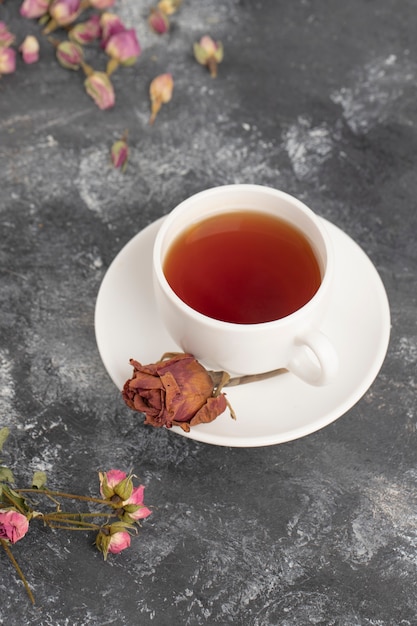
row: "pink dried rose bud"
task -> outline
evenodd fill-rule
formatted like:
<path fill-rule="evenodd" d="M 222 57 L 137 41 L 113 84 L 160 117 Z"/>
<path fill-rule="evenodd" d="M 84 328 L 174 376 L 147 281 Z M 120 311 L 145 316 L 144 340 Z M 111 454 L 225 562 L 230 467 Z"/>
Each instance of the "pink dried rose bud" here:
<path fill-rule="evenodd" d="M 49 8 L 50 0 L 24 0 L 20 8 L 20 14 L 24 17 L 29 19 L 33 19 L 41 17 L 47 14 Z"/>
<path fill-rule="evenodd" d="M 0 76 L 3 74 L 9 74 L 14 72 L 16 68 L 16 54 L 14 49 L 6 47 L 0 47 Z"/>
<path fill-rule="evenodd" d="M 70 29 L 68 35 L 71 40 L 79 44 L 83 45 L 88 44 L 94 41 L 99 38 L 101 34 L 100 21 L 100 17 L 98 14 L 94 14 L 88 20 L 79 23 Z"/>
<path fill-rule="evenodd" d="M 173 76 L 169 73 L 166 73 L 158 76 L 152 80 L 149 91 L 151 102 L 151 111 L 150 124 L 153 124 L 162 105 L 167 103 L 171 100 L 174 86 Z"/>
<path fill-rule="evenodd" d="M 165 426 L 170 429 L 173 425 L 180 426 L 184 431 L 189 432 L 190 427 L 198 424 L 211 422 L 224 412 L 228 404 L 224 393 L 215 394 L 215 386 L 208 372 L 192 355 L 180 353 L 166 360 L 162 360 L 150 365 L 143 365 L 131 358 L 130 362 L 134 369 L 132 378 L 126 381 L 122 393 L 125 403 L 132 409 L 145 414 L 145 423 L 157 427 Z"/>
<path fill-rule="evenodd" d="M 76 43 L 69 41 L 64 41 L 59 43 L 56 49 L 56 55 L 59 62 L 64 68 L 74 70 L 78 70 L 83 62 L 83 51 L 80 45 Z"/>
<path fill-rule="evenodd" d="M 169 21 L 167 15 L 161 10 L 157 8 L 152 8 L 149 15 L 148 19 L 148 23 L 150 27 L 156 34 L 161 35 L 166 33 L 169 29 Z"/>
<path fill-rule="evenodd" d="M 115 4 L 115 0 L 89 0 L 89 6 L 100 10 L 105 10 L 105 9 L 113 7 Z"/>
<path fill-rule="evenodd" d="M 217 69 L 218 65 L 223 59 L 224 54 L 222 42 L 216 42 L 210 37 L 206 35 L 201 38 L 200 42 L 194 44 L 194 55 L 198 63 L 208 67 L 210 74 L 214 79 L 217 75 Z"/>
<path fill-rule="evenodd" d="M 134 489 L 132 478 L 119 470 L 111 470 L 105 473 L 99 473 L 100 485 L 100 492 L 103 497 L 110 501 L 113 507 L 119 510 L 118 515 L 122 520 L 130 525 L 139 520 L 144 519 L 152 513 L 143 503 L 145 486 L 141 485 Z"/>
<path fill-rule="evenodd" d="M 7 47 L 11 46 L 14 42 L 15 40 L 15 36 L 9 31 L 8 27 L 5 22 L 1 21 L 0 22 L 0 47 Z"/>
<path fill-rule="evenodd" d="M 125 525 L 119 521 L 115 523 L 101 528 L 96 537 L 95 543 L 98 550 L 102 552 L 105 560 L 107 559 L 108 553 L 116 554 L 131 546 L 131 536 L 125 529 Z"/>
<path fill-rule="evenodd" d="M 163 12 L 167 15 L 170 15 L 174 13 L 178 10 L 182 3 L 182 0 L 160 0 L 157 6 L 159 10 Z"/>
<path fill-rule="evenodd" d="M 147 517 L 153 512 L 143 504 L 145 487 L 141 485 L 135 488 L 134 488 L 129 498 L 123 502 L 123 513 L 121 517 L 123 521 L 131 524 Z"/>
<path fill-rule="evenodd" d="M 103 497 L 116 503 L 120 504 L 131 496 L 133 489 L 133 482 L 131 477 L 126 475 L 126 473 L 120 470 L 112 469 L 105 473 L 99 472 L 100 488 L 100 492 Z"/>
<path fill-rule="evenodd" d="M 1 538 L 13 544 L 23 538 L 27 532 L 29 527 L 29 522 L 25 515 L 13 509 L 0 509 L 0 538 Z"/>
<path fill-rule="evenodd" d="M 107 74 L 103 72 L 94 72 L 86 77 L 84 84 L 87 93 L 101 110 L 105 110 L 114 106 L 115 102 L 115 94 L 113 86 Z"/>
<path fill-rule="evenodd" d="M 105 46 L 105 51 L 111 58 L 111 60 L 118 64 L 125 66 L 129 66 L 134 64 L 141 53 L 141 49 L 134 29 L 133 28 L 112 35 Z"/>
<path fill-rule="evenodd" d="M 28 35 L 25 39 L 21 45 L 19 49 L 22 55 L 23 59 L 26 64 L 33 64 L 39 60 L 39 45 L 38 41 L 35 36 Z"/>
<path fill-rule="evenodd" d="M 114 35 L 118 33 L 123 32 L 127 30 L 125 26 L 118 16 L 112 13 L 106 12 L 100 16 L 101 40 L 101 44 L 103 48 L 105 48 L 110 38 Z"/>
<path fill-rule="evenodd" d="M 115 168 L 120 168 L 124 171 L 126 167 L 129 155 L 129 147 L 127 142 L 127 138 L 124 136 L 119 140 L 113 143 L 111 150 L 111 157 L 112 163 Z"/>
<path fill-rule="evenodd" d="M 60 26 L 65 26 L 74 22 L 82 10 L 81 5 L 81 0 L 53 0 L 49 8 L 49 12 L 53 21 Z"/>

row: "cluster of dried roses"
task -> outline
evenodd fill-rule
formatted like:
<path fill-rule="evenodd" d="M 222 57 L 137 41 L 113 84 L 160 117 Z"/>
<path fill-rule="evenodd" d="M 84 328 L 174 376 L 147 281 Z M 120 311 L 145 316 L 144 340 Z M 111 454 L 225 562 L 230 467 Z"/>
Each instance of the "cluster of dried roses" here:
<path fill-rule="evenodd" d="M 97 498 L 49 490 L 45 485 L 46 477 L 43 472 L 35 472 L 31 488 L 23 489 L 10 487 L 14 482 L 13 475 L 9 468 L 0 465 L 0 544 L 6 552 L 23 582 L 33 603 L 34 598 L 25 578 L 10 549 L 10 544 L 14 544 L 25 536 L 32 520 L 40 520 L 43 524 L 55 529 L 96 532 L 95 545 L 103 554 L 106 560 L 108 553 L 118 553 L 130 546 L 132 532 L 137 532 L 136 524 L 150 515 L 151 511 L 144 504 L 144 485 L 134 486 L 133 477 L 120 470 L 113 469 L 104 473 L 99 472 L 99 481 L 101 498 Z M 83 513 L 63 511 L 61 507 L 61 500 L 80 501 L 93 503 L 97 510 Z M 54 510 L 50 511 L 39 510 L 39 501 L 46 501 L 54 506 Z M 0 433 L 0 451 L 9 433 L 8 428 L 1 428 Z"/>
<path fill-rule="evenodd" d="M 141 48 L 134 28 L 127 28 L 115 13 L 107 11 L 115 5 L 116 0 L 23 0 L 19 12 L 25 18 L 38 20 L 43 27 L 43 33 L 56 48 L 56 56 L 59 62 L 64 68 L 77 71 L 82 70 L 85 75 L 84 86 L 87 93 L 102 111 L 115 106 L 115 93 L 111 77 L 118 67 L 134 65 L 141 53 Z M 208 68 L 212 77 L 217 76 L 217 67 L 223 58 L 223 46 L 206 35 L 194 44 L 194 56 L 199 63 Z M 168 103 L 172 97 L 174 82 L 171 74 L 167 73 L 155 77 L 150 83 L 149 92 L 151 104 L 150 124 L 154 123 L 156 117 L 162 105 Z M 182 0 L 160 0 L 156 6 L 151 8 L 148 23 L 153 32 L 159 35 L 165 34 L 170 28 L 170 18 L 182 4 Z M 0 22 L 0 75 L 13 73 L 16 68 L 16 53 L 13 47 L 15 37 L 4 22 Z M 98 42 L 108 58 L 105 71 L 94 70 L 85 60 L 84 46 Z M 28 35 L 19 47 L 24 62 L 30 64 L 38 61 L 40 48 L 38 40 L 32 35 Z M 111 154 L 113 165 L 118 168 L 126 165 L 128 154 L 127 138 L 125 136 L 112 147 Z M 52 38 L 49 34 L 58 32 L 65 34 L 65 39 Z"/>

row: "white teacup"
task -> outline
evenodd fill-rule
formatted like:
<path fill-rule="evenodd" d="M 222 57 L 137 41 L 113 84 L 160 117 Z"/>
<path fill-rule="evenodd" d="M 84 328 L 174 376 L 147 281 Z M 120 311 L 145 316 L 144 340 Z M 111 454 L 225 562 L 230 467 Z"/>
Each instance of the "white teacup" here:
<path fill-rule="evenodd" d="M 185 352 L 191 353 L 207 368 L 226 371 L 232 375 L 247 375 L 258 374 L 281 368 L 285 368 L 306 382 L 315 385 L 324 385 L 334 378 L 338 370 L 338 356 L 329 338 L 321 332 L 320 327 L 333 294 L 334 259 L 331 242 L 321 219 L 299 200 L 283 192 L 263 186 L 238 184 L 213 188 L 200 192 L 184 201 L 169 213 L 164 220 L 156 237 L 153 254 L 154 288 L 158 310 L 164 325 L 176 344 Z M 298 230 L 310 244 L 320 271 L 321 282 L 313 296 L 297 310 L 278 319 L 256 323 L 237 323 L 216 319 L 194 309 L 183 301 L 170 286 L 164 272 L 167 253 L 178 236 L 191 226 L 206 219 L 227 213 L 244 211 L 257 212 L 274 216 L 290 224 Z"/>

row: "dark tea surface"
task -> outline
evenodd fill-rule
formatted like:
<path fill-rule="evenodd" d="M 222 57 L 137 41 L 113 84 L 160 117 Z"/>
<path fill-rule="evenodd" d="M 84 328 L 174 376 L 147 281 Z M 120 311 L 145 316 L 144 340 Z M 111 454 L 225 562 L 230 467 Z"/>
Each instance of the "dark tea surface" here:
<path fill-rule="evenodd" d="M 164 273 L 172 289 L 186 304 L 209 317 L 234 323 L 249 324 L 271 321 L 287 316 L 300 308 L 310 300 L 319 288 L 321 281 L 320 269 L 311 245 L 301 232 L 288 223 L 273 216 L 247 210 L 221 214 L 205 219 L 182 232 L 169 249 L 165 260 Z"/>

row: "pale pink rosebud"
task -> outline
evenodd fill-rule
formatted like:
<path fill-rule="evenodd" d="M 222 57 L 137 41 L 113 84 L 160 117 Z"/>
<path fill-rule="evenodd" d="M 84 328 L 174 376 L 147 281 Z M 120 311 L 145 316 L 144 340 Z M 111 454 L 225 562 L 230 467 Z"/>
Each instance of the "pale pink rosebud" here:
<path fill-rule="evenodd" d="M 39 45 L 38 41 L 35 36 L 28 35 L 23 42 L 19 48 L 22 55 L 23 59 L 26 64 L 31 64 L 37 62 L 39 59 Z"/>
<path fill-rule="evenodd" d="M 174 13 L 178 10 L 182 3 L 182 0 L 160 0 L 157 5 L 158 9 L 165 13 L 166 15 L 170 15 Z"/>
<path fill-rule="evenodd" d="M 210 73 L 214 79 L 217 75 L 217 66 L 223 59 L 224 54 L 223 50 L 223 46 L 221 42 L 216 42 L 210 37 L 207 35 L 201 38 L 200 42 L 194 44 L 194 55 L 198 63 L 205 66 L 209 69 Z"/>
<path fill-rule="evenodd" d="M 129 533 L 125 529 L 126 525 L 120 522 L 117 522 L 109 526 L 105 526 L 100 529 L 96 537 L 95 543 L 98 550 L 102 552 L 105 560 L 106 560 L 109 552 L 115 554 L 119 553 L 130 546 L 131 540 Z"/>
<path fill-rule="evenodd" d="M 173 78 L 171 74 L 167 73 L 158 76 L 152 80 L 149 91 L 151 102 L 151 111 L 150 124 L 153 124 L 160 109 L 163 104 L 167 103 L 171 100 L 174 84 Z"/>
<path fill-rule="evenodd" d="M 169 29 L 169 21 L 167 15 L 161 10 L 157 8 L 152 8 L 149 15 L 148 19 L 148 23 L 151 29 L 157 34 L 161 35 L 166 33 Z"/>
<path fill-rule="evenodd" d="M 141 53 L 141 49 L 134 29 L 133 28 L 112 35 L 106 44 L 105 51 L 111 58 L 113 60 L 119 64 L 126 66 L 133 65 Z"/>
<path fill-rule="evenodd" d="M 84 85 L 87 93 L 101 110 L 105 110 L 114 106 L 115 102 L 115 94 L 113 86 L 107 74 L 103 72 L 94 72 L 85 79 Z"/>
<path fill-rule="evenodd" d="M 118 16 L 112 13 L 106 12 L 100 16 L 100 20 L 101 36 L 102 42 L 101 44 L 104 49 L 111 37 L 116 34 L 127 30 L 125 26 Z"/>
<path fill-rule="evenodd" d="M 29 522 L 25 515 L 22 514 L 13 509 L 0 509 L 0 538 L 1 538 L 13 544 L 23 538 L 27 532 L 29 527 Z"/>
<path fill-rule="evenodd" d="M 143 504 L 145 487 L 141 485 L 133 489 L 132 493 L 128 499 L 123 502 L 123 508 L 124 512 L 122 518 L 122 520 L 128 523 L 133 523 L 146 518 L 153 512 Z"/>
<path fill-rule="evenodd" d="M 111 158 L 114 168 L 120 168 L 124 171 L 126 167 L 129 154 L 129 149 L 127 141 L 125 137 L 113 143 L 111 150 Z"/>
<path fill-rule="evenodd" d="M 70 39 L 75 42 L 82 45 L 88 44 L 94 41 L 99 38 L 101 33 L 100 22 L 100 17 L 98 14 L 94 14 L 87 20 L 83 22 L 78 23 L 70 29 L 68 34 Z"/>
<path fill-rule="evenodd" d="M 81 11 L 81 0 L 52 0 L 49 10 L 52 19 L 57 25 L 61 26 L 65 26 L 74 22 L 80 13 Z"/>
<path fill-rule="evenodd" d="M 24 0 L 20 8 L 20 13 L 22 16 L 30 19 L 37 18 L 44 16 L 48 11 L 50 0 Z"/>
<path fill-rule="evenodd" d="M 83 61 L 83 51 L 80 45 L 71 41 L 63 41 L 56 47 L 56 55 L 59 62 L 64 68 L 74 70 L 78 70 Z"/>
<path fill-rule="evenodd" d="M 115 0 L 89 0 L 89 5 L 94 8 L 101 10 L 105 10 L 105 9 L 113 7 L 115 3 Z"/>
<path fill-rule="evenodd" d="M 5 47 L 0 47 L 0 76 L 3 74 L 9 74 L 14 72 L 16 67 L 16 54 L 14 49 Z"/>
<path fill-rule="evenodd" d="M 0 21 L 0 47 L 7 47 L 11 46 L 14 42 L 15 41 L 15 37 L 9 30 L 7 26 L 4 22 Z"/>
<path fill-rule="evenodd" d="M 99 472 L 100 488 L 100 492 L 103 497 L 109 500 L 113 500 L 115 504 L 121 504 L 125 499 L 129 498 L 133 490 L 133 483 L 131 477 L 126 475 L 123 471 L 112 469 L 105 473 Z M 115 496 L 117 496 L 118 502 L 115 502 Z"/>

